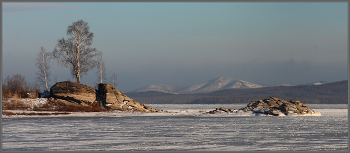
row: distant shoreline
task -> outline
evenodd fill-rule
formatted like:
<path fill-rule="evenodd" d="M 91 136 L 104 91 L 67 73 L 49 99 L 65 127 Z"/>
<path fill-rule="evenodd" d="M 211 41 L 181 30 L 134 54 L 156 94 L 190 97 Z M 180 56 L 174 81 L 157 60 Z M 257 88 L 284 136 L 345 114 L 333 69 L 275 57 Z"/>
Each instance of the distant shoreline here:
<path fill-rule="evenodd" d="M 20 114 L 23 113 L 27 113 L 30 115 L 2 115 L 2 118 L 26 118 L 35 117 L 33 118 L 40 117 L 117 117 L 138 116 L 182 116 L 186 115 L 191 116 L 200 116 L 203 111 L 207 110 L 211 110 L 216 109 L 213 107 L 209 107 L 211 108 L 205 108 L 201 109 L 193 110 L 193 108 L 186 109 L 176 108 L 173 110 L 166 110 L 170 112 L 166 113 L 167 112 L 158 113 L 147 113 L 119 111 L 105 112 L 72 112 L 50 111 L 36 111 L 14 110 L 3 110 L 3 112 L 11 112 Z M 158 105 L 162 106 L 169 105 L 167 106 L 175 105 L 179 106 L 190 105 L 203 105 L 201 106 L 210 105 L 221 105 L 219 104 L 151 104 L 154 105 Z M 212 114 L 207 116 L 215 117 L 226 116 L 226 117 L 230 116 L 234 117 L 235 115 L 230 114 L 226 114 L 222 113 L 224 114 Z M 331 109 L 347 109 L 347 104 L 334 104 L 336 105 L 343 106 L 345 107 L 333 108 Z M 49 113 L 52 115 L 33 115 L 33 113 L 40 113 L 45 114 Z M 311 104 L 310 108 L 315 109 L 319 109 L 321 108 L 316 108 L 312 105 L 318 106 L 319 104 Z M 227 104 L 230 105 L 245 105 L 243 104 Z M 329 104 L 325 104 L 322 106 L 327 105 L 331 105 Z M 56 116 L 55 113 L 59 113 Z M 32 113 L 32 115 L 29 114 Z M 174 110 L 177 109 L 179 110 Z"/>

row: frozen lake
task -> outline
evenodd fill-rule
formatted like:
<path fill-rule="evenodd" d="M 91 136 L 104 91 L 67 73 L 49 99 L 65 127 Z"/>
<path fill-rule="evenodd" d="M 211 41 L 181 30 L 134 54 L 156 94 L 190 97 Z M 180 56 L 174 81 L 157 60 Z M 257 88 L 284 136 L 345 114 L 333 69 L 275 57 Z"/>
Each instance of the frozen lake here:
<path fill-rule="evenodd" d="M 333 151 L 348 150 L 348 112 L 347 105 L 317 105 L 307 104 L 316 112 L 320 112 L 323 116 L 280 116 L 226 115 L 215 114 L 207 115 L 198 115 L 200 111 L 207 111 L 212 110 L 218 107 L 237 108 L 245 107 L 245 105 L 178 105 L 150 104 L 154 108 L 183 113 L 179 115 L 160 115 L 158 114 L 114 116 L 93 116 L 83 117 L 79 116 L 47 117 L 10 117 L 2 118 L 2 147 L 3 151 L 83 151 L 87 150 L 98 151 L 110 151 L 114 150 L 133 151 L 141 150 L 142 151 L 154 150 L 161 151 L 212 151 L 216 150 L 223 151 L 276 151 L 280 150 L 299 151 L 314 151 L 318 150 Z"/>

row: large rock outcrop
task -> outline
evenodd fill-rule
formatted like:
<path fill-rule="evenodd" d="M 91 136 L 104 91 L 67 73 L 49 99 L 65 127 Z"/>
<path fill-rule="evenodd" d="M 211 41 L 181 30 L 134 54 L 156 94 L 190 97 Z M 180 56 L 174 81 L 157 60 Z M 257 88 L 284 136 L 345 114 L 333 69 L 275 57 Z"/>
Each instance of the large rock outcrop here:
<path fill-rule="evenodd" d="M 131 110 L 141 112 L 162 112 L 162 111 L 157 109 L 153 109 L 152 107 L 141 103 L 141 104 L 128 97 L 118 90 L 111 84 L 99 84 L 98 86 L 97 95 L 97 99 L 102 102 L 102 104 L 106 107 L 110 108 L 110 109 L 126 111 L 124 110 Z"/>
<path fill-rule="evenodd" d="M 313 114 L 315 113 L 312 109 L 307 106 L 299 101 L 288 101 L 282 100 L 278 98 L 272 97 L 266 99 L 257 101 L 252 101 L 245 107 L 237 110 L 233 109 L 223 108 L 215 108 L 217 109 L 209 112 L 211 114 L 219 112 L 225 112 L 229 113 L 232 112 L 236 112 L 240 110 L 245 111 L 243 112 L 251 111 L 255 113 L 267 114 L 277 116 L 281 114 L 279 113 L 283 113 L 285 115 L 290 115 Z"/>
<path fill-rule="evenodd" d="M 98 84 L 98 90 L 96 91 L 93 87 L 79 83 L 67 81 L 59 82 L 54 85 L 50 88 L 50 94 L 51 96 L 49 100 L 54 103 L 61 105 L 70 106 L 87 106 L 100 107 L 99 102 L 106 108 L 113 110 L 118 110 L 125 111 L 127 110 L 141 112 L 164 112 L 158 109 L 154 109 L 150 106 L 141 103 L 141 104 L 128 97 L 118 90 L 114 88 L 112 84 Z"/>
<path fill-rule="evenodd" d="M 97 102 L 96 99 L 96 91 L 93 87 L 79 83 L 67 81 L 63 81 L 65 82 L 59 82 L 54 85 L 50 88 L 50 93 L 51 97 L 50 100 L 54 102 L 60 102 L 68 106 L 73 105 L 91 106 L 92 105 Z"/>

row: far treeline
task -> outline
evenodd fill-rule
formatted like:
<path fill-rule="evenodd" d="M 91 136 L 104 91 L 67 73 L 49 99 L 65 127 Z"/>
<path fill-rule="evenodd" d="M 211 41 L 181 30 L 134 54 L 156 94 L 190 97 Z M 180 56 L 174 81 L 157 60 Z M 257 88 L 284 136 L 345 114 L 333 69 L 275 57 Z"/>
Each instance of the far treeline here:
<path fill-rule="evenodd" d="M 331 83 L 327 83 L 322 85 L 309 85 L 287 86 L 279 86 L 258 88 L 244 89 L 227 89 L 209 93 L 191 94 L 174 94 L 158 92 L 154 91 L 142 92 L 130 92 L 125 94 L 132 98 L 136 101 L 147 104 L 244 104 L 261 99 L 271 97 L 275 97 L 289 101 L 296 100 L 300 101 L 307 104 L 348 104 L 348 80 L 343 80 L 345 81 L 340 81 Z"/>

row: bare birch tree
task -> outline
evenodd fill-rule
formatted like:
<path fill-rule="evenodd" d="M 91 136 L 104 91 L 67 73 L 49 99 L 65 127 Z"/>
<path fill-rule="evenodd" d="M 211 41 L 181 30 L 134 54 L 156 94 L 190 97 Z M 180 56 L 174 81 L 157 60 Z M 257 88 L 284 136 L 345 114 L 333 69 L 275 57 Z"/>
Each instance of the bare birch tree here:
<path fill-rule="evenodd" d="M 97 73 L 96 71 L 98 78 L 99 82 L 101 83 L 105 82 L 106 78 L 106 72 L 105 72 L 106 70 L 104 62 L 102 58 L 102 52 L 101 52 L 97 59 Z"/>
<path fill-rule="evenodd" d="M 50 68 L 48 54 L 42 46 L 41 49 L 39 53 L 37 55 L 38 57 L 36 59 L 36 65 L 40 71 L 36 72 L 37 76 L 36 78 L 39 83 L 40 86 L 44 86 L 45 90 L 45 91 L 49 91 L 48 84 L 49 80 L 50 82 L 49 76 L 50 78 L 51 72 L 49 70 Z"/>
<path fill-rule="evenodd" d="M 55 79 L 55 83 L 57 83 L 57 75 L 53 78 Z"/>
<path fill-rule="evenodd" d="M 110 79 L 110 83 L 114 85 L 115 88 L 117 85 L 118 84 L 114 81 L 117 79 L 117 76 L 114 72 L 113 75 L 108 79 Z"/>
<path fill-rule="evenodd" d="M 87 74 L 88 71 L 92 69 L 97 65 L 97 61 L 95 59 L 100 53 L 94 48 L 90 48 L 92 41 L 93 33 L 89 32 L 89 28 L 88 24 L 82 20 L 76 21 L 72 25 L 68 26 L 67 33 L 68 39 L 66 40 L 63 38 L 59 40 L 52 54 L 52 58 L 57 60 L 59 64 L 61 64 L 66 67 L 70 68 L 72 76 L 77 79 L 77 81 L 79 84 L 82 74 Z"/>

